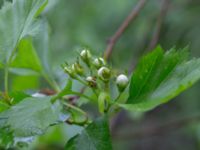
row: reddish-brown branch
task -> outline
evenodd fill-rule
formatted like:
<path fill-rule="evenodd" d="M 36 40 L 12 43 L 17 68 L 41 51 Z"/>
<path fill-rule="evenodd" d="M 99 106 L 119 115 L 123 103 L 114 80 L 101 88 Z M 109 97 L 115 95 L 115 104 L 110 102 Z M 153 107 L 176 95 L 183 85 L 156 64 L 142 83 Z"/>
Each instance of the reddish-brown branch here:
<path fill-rule="evenodd" d="M 75 96 L 71 96 L 67 98 L 71 103 L 71 104 L 75 104 L 76 102 L 80 97 L 81 96 L 76 95 Z M 80 94 L 83 94 L 87 87 L 85 85 L 82 89 L 81 87 Z"/>
<path fill-rule="evenodd" d="M 57 92 L 51 89 L 45 88 L 46 89 L 41 89 L 39 92 L 39 93 L 49 96 L 55 95 L 56 93 Z M 81 97 L 77 95 L 73 95 L 71 96 L 63 97 L 71 103 L 71 104 L 75 104 L 76 100 L 77 100 Z M 80 94 L 83 94 L 87 87 L 85 85 L 82 89 L 81 87 Z"/>
<path fill-rule="evenodd" d="M 107 61 L 110 58 L 113 48 L 115 44 L 120 37 L 127 28 L 132 21 L 137 17 L 141 9 L 144 7 L 146 0 L 139 0 L 138 4 L 136 5 L 128 16 L 121 25 L 113 36 L 108 40 L 108 44 L 106 49 L 104 53 L 104 57 Z"/>
<path fill-rule="evenodd" d="M 140 52 L 139 55 L 145 52 L 145 51 L 152 50 L 158 43 L 158 39 L 159 41 L 160 34 L 162 27 L 165 17 L 166 16 L 169 9 L 170 1 L 171 0 L 162 0 L 160 10 L 160 12 L 157 18 L 156 24 L 155 25 L 155 29 L 152 36 L 150 40 L 150 43 L 148 39 L 148 33 L 145 37 L 144 35 L 144 42 Z M 132 72 L 134 68 L 137 61 L 136 59 L 133 59 L 131 64 L 129 68 L 129 72 Z M 147 43 L 147 48 L 145 48 L 145 43 Z M 149 46 L 148 44 L 149 42 Z"/>
<path fill-rule="evenodd" d="M 153 34 L 149 45 L 147 50 L 152 50 L 157 45 L 160 35 L 161 30 L 163 23 L 164 20 L 168 10 L 169 6 L 169 1 L 171 0 L 163 0 L 161 5 L 161 9 L 158 17 L 157 20 L 155 27 L 155 30 Z"/>

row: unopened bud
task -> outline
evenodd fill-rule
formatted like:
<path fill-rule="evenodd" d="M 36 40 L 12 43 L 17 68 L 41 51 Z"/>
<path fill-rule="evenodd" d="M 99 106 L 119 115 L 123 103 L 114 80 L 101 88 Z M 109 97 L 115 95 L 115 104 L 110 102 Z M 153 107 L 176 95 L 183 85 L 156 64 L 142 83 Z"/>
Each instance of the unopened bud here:
<path fill-rule="evenodd" d="M 96 68 L 98 69 L 103 66 L 107 64 L 106 63 L 104 59 L 100 57 L 101 58 L 98 58 L 94 59 L 93 63 Z"/>
<path fill-rule="evenodd" d="M 109 94 L 105 92 L 101 92 L 99 95 L 98 100 L 98 105 L 100 113 L 104 114 L 107 110 L 110 102 L 110 95 Z"/>
<path fill-rule="evenodd" d="M 89 50 L 82 50 L 80 54 L 82 60 L 87 64 L 88 64 L 91 58 L 91 54 Z"/>
<path fill-rule="evenodd" d="M 127 86 L 129 81 L 127 76 L 123 74 L 121 74 L 117 77 L 116 82 L 119 92 L 120 90 L 120 92 L 124 91 L 124 90 Z"/>
<path fill-rule="evenodd" d="M 71 78 L 75 78 L 76 76 L 75 70 L 71 67 L 67 66 L 63 68 L 65 69 L 64 70 Z"/>
<path fill-rule="evenodd" d="M 109 69 L 106 67 L 101 67 L 98 71 L 98 75 L 100 79 L 104 81 L 108 81 L 109 80 L 111 76 L 111 72 L 110 69 Z"/>
<path fill-rule="evenodd" d="M 77 62 L 73 64 L 72 67 L 72 68 L 77 74 L 82 75 L 83 75 L 84 71 L 83 67 Z"/>
<path fill-rule="evenodd" d="M 86 82 L 87 81 L 89 86 L 92 87 L 96 87 L 97 86 L 96 83 L 96 79 L 93 77 L 89 76 L 86 78 Z"/>

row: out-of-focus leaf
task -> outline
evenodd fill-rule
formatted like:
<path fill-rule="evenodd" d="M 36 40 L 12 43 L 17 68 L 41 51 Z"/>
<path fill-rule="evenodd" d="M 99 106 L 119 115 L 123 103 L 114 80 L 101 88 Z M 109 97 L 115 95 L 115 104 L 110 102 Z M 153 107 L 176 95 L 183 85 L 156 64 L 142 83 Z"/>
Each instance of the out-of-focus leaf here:
<path fill-rule="evenodd" d="M 39 84 L 39 80 L 38 76 L 13 76 L 12 81 L 12 90 L 17 91 L 25 90 L 30 89 L 34 89 L 38 88 Z"/>
<path fill-rule="evenodd" d="M 0 61 L 0 69 L 4 67 L 2 63 Z"/>
<path fill-rule="evenodd" d="M 43 66 L 44 70 L 48 75 L 52 74 L 51 70 L 52 68 L 50 67 L 52 63 L 49 59 L 50 52 L 49 49 L 50 51 L 49 42 L 49 30 L 48 21 L 44 18 L 41 19 L 40 31 L 37 35 L 33 40 L 34 46 L 37 52 L 39 58 L 40 58 L 42 66 Z M 49 3 L 48 4 L 49 6 Z"/>
<path fill-rule="evenodd" d="M 30 38 L 26 39 L 22 39 L 19 44 L 18 49 L 18 54 L 17 52 L 16 56 L 10 65 L 10 67 L 17 69 L 15 68 L 21 68 L 30 70 L 40 73 L 42 72 L 42 68 L 41 63 L 35 50 L 32 44 L 32 42 Z"/>
<path fill-rule="evenodd" d="M 22 101 L 8 110 L 0 114 L 0 127 L 4 126 L 2 127 L 8 126 L 13 133 L 17 137 L 26 137 L 38 135 L 43 134 L 49 126 L 55 123 L 59 120 L 58 111 L 52 105 L 50 101 L 51 97 L 45 97 L 43 98 L 26 98 Z"/>
<path fill-rule="evenodd" d="M 9 95 L 12 100 L 12 104 L 16 104 L 20 102 L 24 99 L 28 97 L 32 97 L 31 96 L 21 91 L 14 91 L 10 93 L 9 94 Z"/>
<path fill-rule="evenodd" d="M 68 79 L 68 82 L 67 82 L 65 87 L 64 88 L 61 92 L 58 93 L 60 94 L 55 95 L 53 99 L 52 97 L 52 102 L 56 101 L 56 99 L 64 96 L 68 94 L 72 94 L 71 93 L 73 82 L 71 79 Z"/>
<path fill-rule="evenodd" d="M 26 68 L 27 69 L 21 68 L 9 68 L 9 72 L 12 72 L 10 73 L 22 76 L 31 76 L 29 75 L 35 76 L 39 76 L 39 73 L 36 72 L 30 69 Z"/>
<path fill-rule="evenodd" d="M 41 14 L 41 12 L 47 3 L 49 1 L 45 0 L 13 0 L 12 4 L 9 2 L 5 2 L 5 3 L 0 11 L 0 60 L 1 62 L 5 61 L 8 62 L 13 52 L 17 48 L 18 44 L 21 40 L 23 38 L 28 35 L 34 35 L 38 29 L 40 22 L 35 19 L 40 12 Z"/>
<path fill-rule="evenodd" d="M 45 79 L 49 82 L 51 82 L 51 85 L 54 84 L 54 86 L 53 88 L 57 90 L 59 89 L 58 85 L 55 83 L 54 76 L 56 73 L 54 72 L 52 62 L 56 61 L 55 60 L 55 57 L 53 57 L 53 60 L 48 59 L 50 58 L 49 35 L 49 27 L 47 19 L 44 18 L 44 16 L 41 20 L 40 32 L 37 35 L 33 40 L 34 45 L 36 49 L 39 58 L 40 58 L 42 66 L 42 74 Z"/>
<path fill-rule="evenodd" d="M 0 101 L 0 113 L 8 109 L 10 107 L 8 105 L 1 100 Z"/>
<path fill-rule="evenodd" d="M 88 126 L 85 130 L 83 130 L 81 134 L 76 136 L 69 140 L 65 148 L 67 150 L 112 150 L 112 145 L 111 143 L 109 130 L 108 121 L 106 118 L 99 118 Z"/>
<path fill-rule="evenodd" d="M 0 129 L 0 149 L 11 147 L 11 146 L 14 142 L 14 139 L 12 134 L 9 130 L 8 132 L 8 129 Z"/>
<path fill-rule="evenodd" d="M 187 50 L 177 51 L 173 49 L 165 53 L 163 51 L 159 46 L 155 50 L 141 59 L 135 71 L 132 76 L 129 92 L 129 98 L 126 104 L 119 104 L 124 108 L 130 110 L 134 110 L 145 111 L 153 108 L 159 105 L 167 102 L 191 86 L 200 79 L 200 59 L 193 59 L 189 61 L 187 59 Z"/>

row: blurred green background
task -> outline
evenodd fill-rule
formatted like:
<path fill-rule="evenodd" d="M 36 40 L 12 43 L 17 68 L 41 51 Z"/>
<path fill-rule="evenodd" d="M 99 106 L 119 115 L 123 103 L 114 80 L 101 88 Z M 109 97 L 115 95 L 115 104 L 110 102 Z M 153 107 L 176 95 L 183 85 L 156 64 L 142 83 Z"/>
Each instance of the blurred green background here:
<path fill-rule="evenodd" d="M 39 34 L 34 38 L 35 46 L 42 60 L 51 64 L 47 68 L 61 85 L 66 77 L 59 66 L 65 61 L 71 62 L 76 59 L 77 53 L 84 46 L 89 47 L 94 55 L 103 53 L 107 45 L 107 41 L 116 31 L 121 24 L 137 3 L 139 0 L 75 0 L 49 0 L 49 4 L 41 16 L 44 20 L 43 27 L 44 34 Z M 200 98 L 200 82 L 170 102 L 144 114 L 138 113 L 132 113 L 122 112 L 112 120 L 112 129 L 113 145 L 115 150 L 193 150 L 200 149 Z M 189 45 L 191 53 L 191 57 L 200 57 L 200 0 L 166 0 L 163 6 L 163 0 L 147 0 L 146 4 L 137 17 L 123 34 L 114 47 L 110 62 L 114 68 L 118 68 L 122 70 L 131 70 L 141 56 L 146 53 L 153 35 L 158 28 L 157 23 L 160 18 L 161 20 L 158 42 L 166 51 L 172 47 L 182 48 Z M 40 138 L 35 140 L 34 144 L 44 146 L 51 142 L 57 145 L 65 143 L 68 138 L 81 130 L 78 126 L 69 127 L 65 125 L 61 125 L 49 129 L 47 134 Z M 11 87 L 15 90 L 24 90 L 28 88 L 36 91 L 38 88 L 47 88 L 48 85 L 39 77 L 31 76 L 23 77 L 12 75 Z M 167 8 L 165 14 L 160 17 L 162 9 Z M 0 78 L 2 78 L 2 72 L 0 72 Z M 49 149 L 53 148 L 52 144 Z"/>

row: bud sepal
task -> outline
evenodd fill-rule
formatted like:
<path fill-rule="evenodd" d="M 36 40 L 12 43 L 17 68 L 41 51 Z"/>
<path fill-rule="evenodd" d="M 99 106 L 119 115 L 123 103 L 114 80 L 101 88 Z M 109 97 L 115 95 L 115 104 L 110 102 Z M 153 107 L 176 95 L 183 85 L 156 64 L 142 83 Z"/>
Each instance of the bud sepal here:
<path fill-rule="evenodd" d="M 106 67 L 101 67 L 98 71 L 98 77 L 103 81 L 108 82 L 111 76 L 111 73 L 110 69 L 109 69 Z"/>

